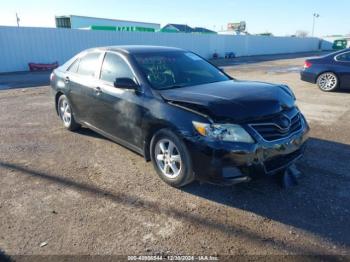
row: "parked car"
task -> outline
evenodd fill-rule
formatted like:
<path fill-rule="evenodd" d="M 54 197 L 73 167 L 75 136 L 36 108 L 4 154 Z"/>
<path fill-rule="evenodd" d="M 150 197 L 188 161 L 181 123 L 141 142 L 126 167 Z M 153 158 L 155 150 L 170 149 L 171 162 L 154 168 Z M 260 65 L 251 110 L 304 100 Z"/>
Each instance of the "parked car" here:
<path fill-rule="evenodd" d="M 308 82 L 313 83 L 318 85 L 321 90 L 326 92 L 335 91 L 340 88 L 345 89 L 350 89 L 350 49 L 346 49 L 339 51 L 320 57 L 305 60 L 304 68 L 301 72 L 301 79 Z"/>
<path fill-rule="evenodd" d="M 262 174 L 273 175 L 289 170 L 290 166 L 303 155 L 309 129 L 307 122 L 295 103 L 295 96 L 289 87 L 283 85 L 235 80 L 196 54 L 182 49 L 163 47 L 129 46 L 121 46 L 90 49 L 82 52 L 54 71 L 51 76 L 51 82 L 56 110 L 68 130 L 78 130 L 82 125 L 142 155 L 147 161 L 151 161 L 160 178 L 174 187 L 181 187 L 196 179 L 213 183 L 230 184 L 247 181 Z"/>
<path fill-rule="evenodd" d="M 335 50 L 341 50 L 347 48 L 348 44 L 348 43 L 347 39 L 338 39 L 334 41 L 332 48 Z"/>

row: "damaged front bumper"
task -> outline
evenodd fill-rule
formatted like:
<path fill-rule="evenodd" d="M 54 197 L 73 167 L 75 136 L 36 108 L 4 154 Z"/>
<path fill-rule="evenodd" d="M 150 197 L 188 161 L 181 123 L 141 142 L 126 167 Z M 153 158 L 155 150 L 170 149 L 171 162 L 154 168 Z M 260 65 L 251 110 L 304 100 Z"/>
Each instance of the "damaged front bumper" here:
<path fill-rule="evenodd" d="M 194 171 L 197 179 L 203 181 L 219 184 L 228 185 L 249 181 L 253 178 L 263 175 L 273 175 L 285 171 L 299 159 L 301 158 L 305 150 L 306 142 L 308 138 L 309 128 L 306 122 L 302 129 L 294 133 L 287 138 L 269 142 L 264 140 L 259 137 L 254 137 L 256 143 L 252 144 L 232 142 L 210 141 L 202 137 L 193 137 L 185 140 L 191 153 Z"/>

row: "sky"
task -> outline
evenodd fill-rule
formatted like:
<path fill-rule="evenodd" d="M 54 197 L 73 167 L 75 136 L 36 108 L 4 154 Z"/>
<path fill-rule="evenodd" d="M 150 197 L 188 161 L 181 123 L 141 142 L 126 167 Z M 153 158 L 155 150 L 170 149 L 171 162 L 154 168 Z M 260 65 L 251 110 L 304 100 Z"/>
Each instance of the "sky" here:
<path fill-rule="evenodd" d="M 159 23 L 163 25 L 170 23 L 177 23 L 217 30 L 225 29 L 228 22 L 247 21 L 247 31 L 252 34 L 269 32 L 281 36 L 295 34 L 298 29 L 312 33 L 313 14 L 317 12 L 321 16 L 316 19 L 315 30 L 315 36 L 321 36 L 339 34 L 350 34 L 350 0 L 335 0 L 331 3 L 325 0 L 215 0 L 138 0 L 65 0 L 51 1 L 29 0 L 11 0 L 2 2 L 0 12 L 0 25 L 16 26 L 16 11 L 20 19 L 20 26 L 55 27 L 54 15 L 77 15 Z"/>

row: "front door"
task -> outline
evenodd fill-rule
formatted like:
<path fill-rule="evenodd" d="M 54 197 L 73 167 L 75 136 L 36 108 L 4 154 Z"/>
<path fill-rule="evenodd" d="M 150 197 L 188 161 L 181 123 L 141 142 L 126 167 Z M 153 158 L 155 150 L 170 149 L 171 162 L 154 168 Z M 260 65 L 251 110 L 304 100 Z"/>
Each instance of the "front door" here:
<path fill-rule="evenodd" d="M 142 128 L 141 130 L 142 119 L 144 112 L 143 105 L 144 101 L 142 92 L 115 87 L 114 84 L 116 78 L 129 78 L 136 79 L 130 67 L 124 58 L 119 54 L 110 52 L 106 52 L 101 69 L 99 85 L 96 88 L 95 96 L 96 102 L 93 108 L 93 114 L 95 126 L 103 131 L 116 138 L 128 143 L 129 146 L 135 146 L 138 148 L 142 148 Z"/>

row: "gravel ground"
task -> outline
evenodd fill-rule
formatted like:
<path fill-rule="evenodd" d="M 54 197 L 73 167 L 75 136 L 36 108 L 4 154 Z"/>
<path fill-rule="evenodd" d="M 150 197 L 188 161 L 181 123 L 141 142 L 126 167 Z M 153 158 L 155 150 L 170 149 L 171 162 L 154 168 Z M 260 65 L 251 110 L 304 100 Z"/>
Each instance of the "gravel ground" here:
<path fill-rule="evenodd" d="M 145 255 L 149 254 L 198 255 L 288 255 L 292 254 L 325 255 L 350 255 L 350 163 L 349 159 L 350 153 L 350 92 L 323 93 L 314 86 L 300 81 L 298 71 L 304 59 L 298 58 L 225 67 L 226 71 L 237 78 L 290 84 L 298 98 L 298 103 L 308 119 L 312 129 L 308 148 L 305 157 L 297 164 L 304 174 L 296 187 L 282 190 L 273 178 L 263 179 L 230 187 L 224 187 L 195 183 L 181 190 L 169 187 L 158 178 L 150 163 L 146 163 L 140 156 L 86 129 L 74 133 L 66 131 L 55 114 L 49 87 L 18 89 L 0 91 L 0 252 L 10 255 Z"/>

